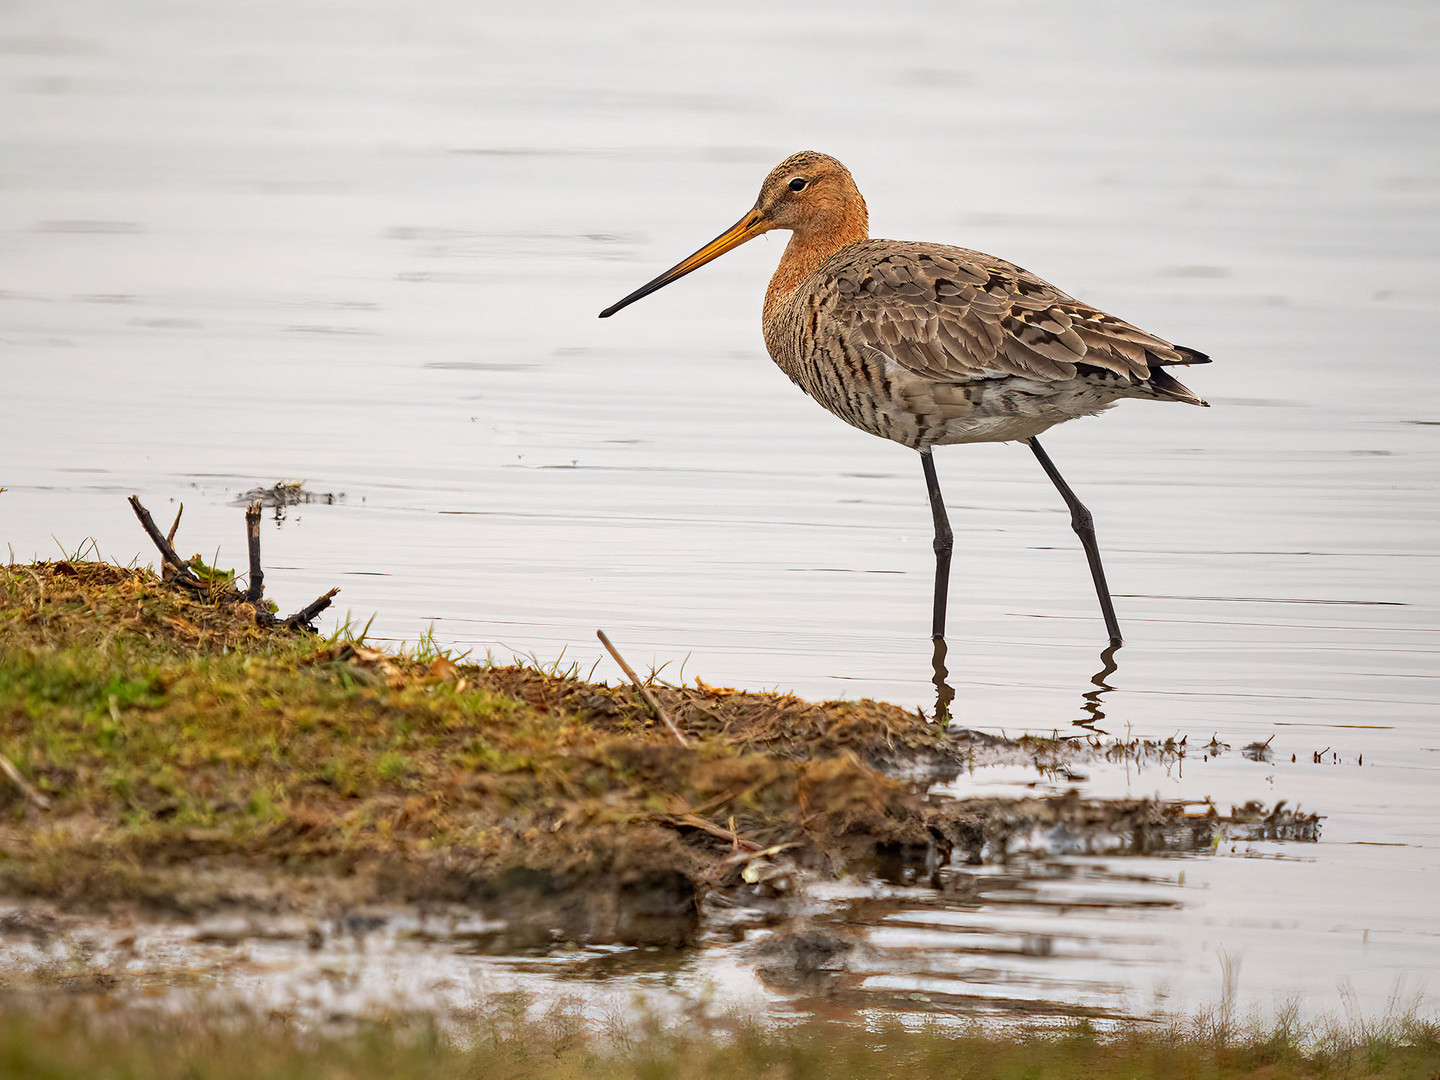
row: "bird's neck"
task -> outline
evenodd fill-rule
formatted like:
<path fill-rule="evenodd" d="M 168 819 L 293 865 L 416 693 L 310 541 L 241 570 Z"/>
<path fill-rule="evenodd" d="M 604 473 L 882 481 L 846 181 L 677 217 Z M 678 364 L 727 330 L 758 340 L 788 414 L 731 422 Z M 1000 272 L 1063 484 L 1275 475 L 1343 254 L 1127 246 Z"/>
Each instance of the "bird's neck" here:
<path fill-rule="evenodd" d="M 827 228 L 794 231 L 769 285 L 765 299 L 764 320 L 767 327 L 777 319 L 807 279 L 842 249 L 868 238 L 868 222 L 862 202 L 858 212 L 829 223 Z"/>

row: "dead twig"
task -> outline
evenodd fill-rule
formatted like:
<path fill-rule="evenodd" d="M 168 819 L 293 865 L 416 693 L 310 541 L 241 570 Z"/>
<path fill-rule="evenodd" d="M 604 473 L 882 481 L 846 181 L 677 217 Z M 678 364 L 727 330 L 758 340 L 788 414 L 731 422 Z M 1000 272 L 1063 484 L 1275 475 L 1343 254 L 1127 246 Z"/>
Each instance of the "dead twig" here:
<path fill-rule="evenodd" d="M 0 770 L 15 786 L 26 799 L 42 810 L 49 810 L 51 806 L 50 800 L 36 790 L 23 776 L 6 755 L 0 755 Z"/>
<path fill-rule="evenodd" d="M 731 844 L 734 851 L 757 852 L 764 850 L 764 846 L 741 835 L 737 832 L 693 814 L 670 814 L 658 816 L 654 819 L 660 823 L 675 826 L 686 826 L 706 833 Z"/>
<path fill-rule="evenodd" d="M 168 536 L 161 534 L 150 513 L 133 494 L 128 499 L 137 517 L 162 556 L 162 575 L 171 570 L 167 579 L 217 602 L 231 602 L 241 600 L 255 606 L 255 624 L 264 627 L 282 626 L 287 629 L 302 629 L 314 632 L 312 621 L 331 604 L 333 598 L 341 590 L 333 588 L 305 607 L 283 619 L 277 618 L 263 598 L 264 575 L 261 563 L 260 538 L 261 503 L 257 501 L 248 506 L 246 512 L 247 545 L 249 557 L 249 582 L 244 593 L 240 594 L 228 585 L 217 588 L 215 582 L 206 582 L 195 575 L 189 563 L 180 558 L 173 547 L 173 541 L 184 508 L 182 503 Z M 41 589 L 42 602 L 44 597 L 42 584 Z"/>
<path fill-rule="evenodd" d="M 188 564 L 178 556 L 169 540 L 161 534 L 150 513 L 135 495 L 131 495 L 128 500 L 141 524 L 156 546 L 162 557 L 163 567 L 173 568 L 175 580 L 186 587 L 199 591 L 207 591 L 207 586 L 193 574 Z"/>
<path fill-rule="evenodd" d="M 632 682 L 656 717 L 662 721 L 674 735 L 682 747 L 689 747 L 688 740 L 651 692 L 642 682 L 635 672 L 619 653 L 603 630 L 596 629 L 597 636 L 602 644 Z"/>
<path fill-rule="evenodd" d="M 260 501 L 254 501 L 247 507 L 245 516 L 249 557 L 249 580 L 245 596 L 246 601 L 253 604 L 259 604 L 263 595 L 263 584 L 264 578 L 260 555 L 260 526 L 262 507 Z"/>
<path fill-rule="evenodd" d="M 283 620 L 284 625 L 291 628 L 300 627 L 314 632 L 314 628 L 308 625 L 317 615 L 330 606 L 332 599 L 341 590 L 337 587 L 331 589 L 304 608 Z"/>
<path fill-rule="evenodd" d="M 260 532 L 263 504 L 258 498 L 247 506 L 245 515 L 249 566 L 249 580 L 243 599 L 256 607 L 256 623 L 263 626 L 282 626 L 288 629 L 302 629 L 315 633 L 312 620 L 330 606 L 333 598 L 341 590 L 333 588 L 302 609 L 283 619 L 277 619 L 263 601 L 264 574 L 261 561 Z"/>

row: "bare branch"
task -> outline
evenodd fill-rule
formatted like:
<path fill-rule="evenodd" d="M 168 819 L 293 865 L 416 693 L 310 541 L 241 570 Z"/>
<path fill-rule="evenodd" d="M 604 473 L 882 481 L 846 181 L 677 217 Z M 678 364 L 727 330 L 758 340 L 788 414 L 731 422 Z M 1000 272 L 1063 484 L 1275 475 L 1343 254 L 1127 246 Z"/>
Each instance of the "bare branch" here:
<path fill-rule="evenodd" d="M 330 606 L 333 598 L 341 590 L 337 587 L 331 589 L 304 608 L 283 620 L 284 624 L 288 627 L 299 627 L 314 631 L 314 627 L 310 625 L 311 621 L 323 611 Z"/>
<path fill-rule="evenodd" d="M 180 559 L 168 539 L 161 534 L 150 513 L 134 494 L 128 500 L 145 530 L 160 552 L 164 565 L 173 568 L 176 573 L 176 579 L 188 587 L 204 589 L 205 585 L 194 576 L 186 562 Z"/>

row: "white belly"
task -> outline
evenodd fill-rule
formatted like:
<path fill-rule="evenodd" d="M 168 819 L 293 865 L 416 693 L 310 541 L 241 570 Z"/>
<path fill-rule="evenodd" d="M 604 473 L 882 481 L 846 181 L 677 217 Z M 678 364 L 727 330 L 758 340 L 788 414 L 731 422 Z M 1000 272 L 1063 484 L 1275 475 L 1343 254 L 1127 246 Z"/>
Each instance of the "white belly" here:
<path fill-rule="evenodd" d="M 963 412 L 941 408 L 940 412 L 957 412 L 944 418 L 939 431 L 927 431 L 927 442 L 932 445 L 978 442 L 1023 440 L 1033 437 L 1062 422 L 1099 413 L 1113 406 L 1125 394 L 1113 386 L 1098 386 L 1086 380 L 1072 380 L 1060 383 L 1044 383 L 1018 378 L 989 381 L 979 386 L 968 409 Z"/>

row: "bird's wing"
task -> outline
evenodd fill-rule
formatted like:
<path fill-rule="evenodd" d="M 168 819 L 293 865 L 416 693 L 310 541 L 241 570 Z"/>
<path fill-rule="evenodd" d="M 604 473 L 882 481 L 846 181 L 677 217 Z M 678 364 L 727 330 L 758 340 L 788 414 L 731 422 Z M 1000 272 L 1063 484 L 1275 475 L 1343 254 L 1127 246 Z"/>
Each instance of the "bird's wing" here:
<path fill-rule="evenodd" d="M 934 380 L 962 382 L 1004 375 L 1056 382 L 1076 377 L 1078 365 L 1106 369 L 1138 383 L 1150 377 L 1152 367 L 1206 362 L 1204 354 L 1172 344 L 1071 297 L 1040 278 L 1004 260 L 953 246 L 870 240 L 847 249 L 822 270 L 835 298 L 835 313 L 858 343 L 880 350 L 909 371 Z"/>

